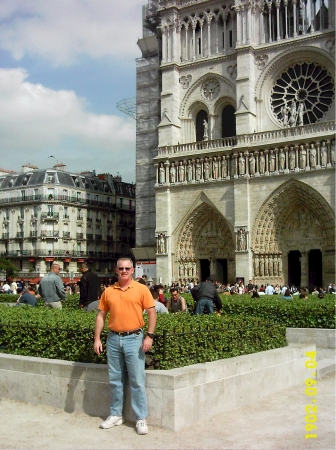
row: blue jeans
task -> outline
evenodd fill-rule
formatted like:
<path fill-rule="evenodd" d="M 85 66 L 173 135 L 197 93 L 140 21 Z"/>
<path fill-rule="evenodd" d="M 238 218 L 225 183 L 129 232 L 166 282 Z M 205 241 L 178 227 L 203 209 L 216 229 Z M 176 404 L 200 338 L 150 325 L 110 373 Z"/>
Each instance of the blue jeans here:
<path fill-rule="evenodd" d="M 212 314 L 214 311 L 214 305 L 211 299 L 203 298 L 199 300 L 196 302 L 195 314 Z"/>
<path fill-rule="evenodd" d="M 143 340 L 143 331 L 138 334 L 134 334 L 127 336 L 120 336 L 111 332 L 108 333 L 107 344 L 107 357 L 111 399 L 110 408 L 110 415 L 122 416 L 124 397 L 126 370 L 127 369 L 131 393 L 131 404 L 137 420 L 146 419 L 148 413 L 147 408 L 147 400 L 145 386 L 145 354 L 141 348 Z"/>

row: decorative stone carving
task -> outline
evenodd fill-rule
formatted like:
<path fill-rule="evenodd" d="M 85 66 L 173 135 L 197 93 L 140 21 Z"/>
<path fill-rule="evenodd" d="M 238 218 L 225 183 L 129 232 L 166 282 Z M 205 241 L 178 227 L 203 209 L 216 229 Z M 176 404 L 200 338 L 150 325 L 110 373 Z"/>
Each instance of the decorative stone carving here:
<path fill-rule="evenodd" d="M 204 165 L 203 163 L 204 175 L 204 180 L 207 181 L 209 180 L 210 174 L 210 164 L 208 158 L 205 158 Z"/>
<path fill-rule="evenodd" d="M 221 178 L 223 179 L 227 178 L 227 161 L 225 155 L 222 156 L 221 169 Z"/>
<path fill-rule="evenodd" d="M 320 156 L 321 166 L 326 166 L 328 161 L 328 156 L 326 142 L 324 141 L 322 141 L 322 144 L 320 150 Z"/>
<path fill-rule="evenodd" d="M 266 66 L 266 62 L 267 64 L 269 58 L 267 54 L 263 54 L 265 55 L 260 55 L 255 58 L 255 63 L 260 70 L 261 70 Z"/>
<path fill-rule="evenodd" d="M 270 150 L 269 159 L 269 172 L 273 173 L 275 170 L 275 155 L 273 150 Z"/>
<path fill-rule="evenodd" d="M 218 97 L 220 90 L 220 84 L 218 80 L 216 79 L 211 79 L 204 82 L 201 87 L 201 91 L 202 95 L 205 99 L 210 101 L 215 99 Z"/>
<path fill-rule="evenodd" d="M 263 153 L 264 152 L 260 152 L 259 161 L 259 172 L 262 176 L 265 172 L 265 165 L 266 165 L 265 161 L 265 157 Z"/>
<path fill-rule="evenodd" d="M 182 85 L 183 89 L 188 89 L 190 84 L 192 80 L 192 75 L 185 75 L 187 76 L 183 76 L 180 78 L 180 82 Z"/>
<path fill-rule="evenodd" d="M 239 174 L 240 176 L 245 175 L 245 159 L 242 153 L 239 153 L 238 168 Z"/>
<path fill-rule="evenodd" d="M 230 65 L 229 67 L 228 65 L 227 71 L 231 78 L 234 79 L 237 77 L 237 65 Z"/>
<path fill-rule="evenodd" d="M 193 167 L 190 159 L 189 158 L 186 169 L 187 182 L 191 182 L 193 179 Z"/>
<path fill-rule="evenodd" d="M 196 159 L 195 170 L 195 180 L 199 182 L 201 180 L 202 172 L 202 165 L 199 158 Z"/>

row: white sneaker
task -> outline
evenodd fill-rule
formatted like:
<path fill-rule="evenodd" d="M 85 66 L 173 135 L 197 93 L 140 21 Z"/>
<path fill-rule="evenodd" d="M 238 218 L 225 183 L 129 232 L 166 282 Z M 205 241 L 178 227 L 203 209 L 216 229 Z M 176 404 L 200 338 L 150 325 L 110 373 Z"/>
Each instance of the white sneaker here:
<path fill-rule="evenodd" d="M 114 426 L 118 426 L 124 423 L 124 418 L 121 416 L 114 416 L 110 415 L 105 421 L 100 424 L 100 428 L 104 429 L 108 429 L 113 427 Z"/>
<path fill-rule="evenodd" d="M 148 434 L 148 428 L 147 423 L 145 419 L 139 419 L 136 424 L 136 428 L 137 434 L 142 435 Z"/>

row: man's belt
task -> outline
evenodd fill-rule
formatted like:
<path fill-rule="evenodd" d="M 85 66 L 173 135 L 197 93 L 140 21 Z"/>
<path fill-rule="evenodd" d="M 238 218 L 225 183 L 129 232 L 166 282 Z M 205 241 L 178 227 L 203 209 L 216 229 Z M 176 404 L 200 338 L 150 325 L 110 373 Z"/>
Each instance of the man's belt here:
<path fill-rule="evenodd" d="M 138 334 L 143 330 L 140 328 L 135 330 L 130 331 L 120 332 L 112 330 L 110 330 L 112 333 L 120 336 L 126 336 L 134 334 Z"/>

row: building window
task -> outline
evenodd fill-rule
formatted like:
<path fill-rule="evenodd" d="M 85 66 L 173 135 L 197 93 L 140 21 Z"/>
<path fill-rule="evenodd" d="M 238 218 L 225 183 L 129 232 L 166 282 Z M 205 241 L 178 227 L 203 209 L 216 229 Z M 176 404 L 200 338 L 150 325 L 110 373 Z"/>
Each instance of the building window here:
<path fill-rule="evenodd" d="M 205 120 L 208 124 L 208 115 L 206 111 L 202 110 L 200 111 L 199 111 L 196 117 L 196 141 L 203 141 L 204 139 L 205 132 L 204 127 L 204 122 Z"/>
<path fill-rule="evenodd" d="M 236 124 L 235 113 L 235 109 L 232 105 L 228 105 L 223 109 L 222 114 L 222 138 L 236 136 Z"/>

